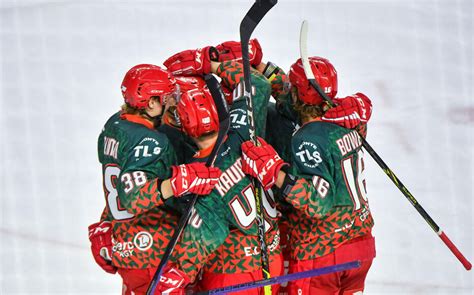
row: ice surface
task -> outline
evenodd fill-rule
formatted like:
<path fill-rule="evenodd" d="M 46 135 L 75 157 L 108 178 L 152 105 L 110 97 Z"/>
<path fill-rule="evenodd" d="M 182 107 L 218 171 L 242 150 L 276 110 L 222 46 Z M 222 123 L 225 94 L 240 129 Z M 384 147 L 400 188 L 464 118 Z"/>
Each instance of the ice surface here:
<path fill-rule="evenodd" d="M 96 266 L 88 250 L 87 226 L 97 220 L 104 205 L 100 171 L 96 151 L 96 139 L 105 121 L 121 104 L 120 83 L 125 72 L 137 63 L 160 63 L 167 57 L 180 50 L 204 46 L 238 38 L 239 22 L 252 1 L 113 1 L 23 1 L 2 0 L 0 11 L 1 158 L 0 294 L 120 294 L 120 277 L 106 274 Z M 373 99 L 374 113 L 369 129 L 369 142 L 410 190 L 426 210 L 468 258 L 473 259 L 473 136 L 474 132 L 473 67 L 473 1 L 280 1 L 253 32 L 264 48 L 264 59 L 272 61 L 287 69 L 298 56 L 298 37 L 301 20 L 309 19 L 309 53 L 329 58 L 338 70 L 341 96 L 361 91 Z M 367 279 L 366 294 L 473 294 L 473 274 L 465 270 L 374 162 L 367 159 L 367 176 L 370 203 L 376 223 L 377 257 Z"/>

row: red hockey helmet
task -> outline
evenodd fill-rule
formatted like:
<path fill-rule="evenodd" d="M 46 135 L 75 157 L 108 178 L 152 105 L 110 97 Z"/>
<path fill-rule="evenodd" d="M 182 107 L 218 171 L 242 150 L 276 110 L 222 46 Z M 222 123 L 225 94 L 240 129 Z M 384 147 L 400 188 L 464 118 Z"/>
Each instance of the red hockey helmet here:
<path fill-rule="evenodd" d="M 125 102 L 132 107 L 140 109 L 146 108 L 151 97 L 159 95 L 161 104 L 165 104 L 164 97 L 168 94 L 175 92 L 175 80 L 169 72 L 155 65 L 147 64 L 140 64 L 131 68 L 126 74 L 123 80 L 121 88 Z"/>
<path fill-rule="evenodd" d="M 305 74 L 301 59 L 298 59 L 291 67 L 289 73 L 289 78 L 292 86 L 296 87 L 298 91 L 298 98 L 306 104 L 314 105 L 318 105 L 322 103 L 323 99 L 311 85 L 308 80 Z M 311 69 L 318 83 L 326 94 L 331 98 L 335 97 L 337 93 L 337 73 L 334 67 L 327 59 L 319 57 L 310 57 L 309 62 L 311 66 Z"/>
<path fill-rule="evenodd" d="M 208 133 L 218 130 L 219 126 L 217 111 L 212 98 L 211 94 L 207 88 L 197 88 L 186 91 L 182 94 L 177 107 L 177 110 L 184 132 L 190 136 L 195 138 Z"/>
<path fill-rule="evenodd" d="M 202 76 L 176 76 L 175 79 L 176 79 L 176 83 L 179 85 L 182 92 L 185 92 L 191 89 L 198 88 L 202 88 L 206 86 L 206 82 Z"/>

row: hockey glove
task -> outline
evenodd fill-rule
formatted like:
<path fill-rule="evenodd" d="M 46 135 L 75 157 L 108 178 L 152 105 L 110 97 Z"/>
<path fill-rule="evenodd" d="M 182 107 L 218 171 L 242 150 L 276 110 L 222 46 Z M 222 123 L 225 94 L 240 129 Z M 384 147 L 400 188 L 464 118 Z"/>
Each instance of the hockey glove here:
<path fill-rule="evenodd" d="M 207 74 L 211 72 L 211 61 L 218 61 L 218 51 L 213 47 L 209 46 L 203 48 L 191 50 L 186 50 L 178 53 L 174 55 L 169 58 L 163 63 L 170 72 L 174 75 L 200 75 Z"/>
<path fill-rule="evenodd" d="M 355 93 L 357 94 L 343 98 L 334 99 L 334 101 L 337 105 L 337 106 L 326 111 L 326 112 L 322 118 L 322 121 L 334 123 L 338 125 L 346 128 L 353 129 L 361 123 L 367 123 L 371 116 L 372 109 L 372 105 L 370 99 L 362 93 Z"/>
<path fill-rule="evenodd" d="M 227 61 L 232 60 L 242 61 L 241 43 L 236 41 L 226 41 L 216 46 L 216 48 L 219 53 L 219 62 Z M 261 63 L 263 55 L 261 47 L 257 39 L 251 39 L 249 42 L 249 61 L 252 66 L 257 66 Z"/>
<path fill-rule="evenodd" d="M 174 196 L 179 197 L 189 192 L 200 195 L 208 195 L 217 183 L 222 172 L 218 167 L 208 167 L 203 163 L 195 162 L 197 163 L 184 164 L 172 167 L 172 176 L 170 180 Z"/>
<path fill-rule="evenodd" d="M 95 260 L 98 265 L 104 270 L 109 273 L 114 274 L 117 272 L 117 268 L 111 264 L 112 260 L 111 258 L 112 250 L 112 237 L 111 230 L 112 226 L 110 222 L 106 221 L 95 223 L 88 227 L 89 233 L 89 239 L 91 243 L 91 250 Z"/>
<path fill-rule="evenodd" d="M 266 190 L 270 189 L 276 181 L 280 170 L 283 166 L 288 164 L 284 162 L 273 148 L 272 146 L 265 142 L 262 138 L 258 137 L 261 146 L 255 146 L 252 141 L 247 141 L 242 144 L 242 170 L 244 173 L 257 178 L 264 188 Z"/>
<path fill-rule="evenodd" d="M 167 265 L 165 268 L 155 291 L 155 294 L 167 294 L 180 295 L 184 295 L 186 286 L 190 283 L 190 279 L 184 272 L 180 270 L 176 267 Z"/>

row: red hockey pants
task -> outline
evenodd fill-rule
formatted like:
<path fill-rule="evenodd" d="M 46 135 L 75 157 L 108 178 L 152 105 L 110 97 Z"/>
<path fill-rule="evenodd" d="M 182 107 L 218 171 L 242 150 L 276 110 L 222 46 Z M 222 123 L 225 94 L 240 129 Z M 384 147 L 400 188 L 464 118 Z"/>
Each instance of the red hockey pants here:
<path fill-rule="evenodd" d="M 375 242 L 373 237 L 366 236 L 361 238 L 357 238 L 350 242 L 341 246 L 331 253 L 322 257 L 311 260 L 290 260 L 289 271 L 291 273 L 300 272 L 347 262 L 357 260 L 361 260 L 361 266 L 358 268 L 330 274 L 289 282 L 288 289 L 290 295 L 308 295 L 312 294 L 325 295 L 339 295 L 360 294 L 363 292 L 365 279 L 375 256 Z"/>

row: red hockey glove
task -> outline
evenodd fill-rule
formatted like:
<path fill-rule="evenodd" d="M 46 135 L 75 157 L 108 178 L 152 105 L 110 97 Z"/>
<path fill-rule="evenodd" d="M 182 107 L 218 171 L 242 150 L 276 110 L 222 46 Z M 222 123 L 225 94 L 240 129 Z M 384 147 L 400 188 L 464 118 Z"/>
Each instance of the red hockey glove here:
<path fill-rule="evenodd" d="M 277 179 L 278 173 L 283 166 L 288 164 L 284 162 L 273 148 L 272 146 L 265 142 L 262 138 L 257 137 L 262 146 L 255 146 L 252 141 L 247 141 L 242 144 L 242 171 L 247 174 L 257 178 L 263 186 L 266 191 L 273 186 Z"/>
<path fill-rule="evenodd" d="M 186 286 L 190 283 L 190 279 L 184 272 L 173 266 L 166 266 L 160 278 L 160 280 L 155 291 L 155 295 L 162 294 L 184 295 Z"/>
<path fill-rule="evenodd" d="M 334 102 L 338 105 L 335 107 L 330 109 L 326 112 L 322 118 L 322 121 L 334 123 L 343 127 L 351 129 L 356 127 L 361 123 L 367 123 L 371 116 L 372 109 L 372 105 L 370 99 L 362 93 L 355 93 L 357 94 L 343 98 L 334 99 Z"/>
<path fill-rule="evenodd" d="M 218 167 L 208 167 L 203 163 L 197 163 L 184 164 L 172 167 L 172 171 L 171 184 L 174 196 L 179 197 L 188 192 L 200 195 L 208 195 L 217 183 L 222 172 Z"/>
<path fill-rule="evenodd" d="M 242 59 L 241 43 L 236 41 L 226 41 L 216 46 L 216 48 L 219 53 L 219 61 L 221 62 L 230 60 L 234 60 L 241 61 Z M 249 42 L 249 58 L 250 64 L 254 66 L 258 66 L 261 62 L 263 56 L 262 49 L 257 39 L 251 39 Z"/>
<path fill-rule="evenodd" d="M 112 244 L 111 223 L 107 221 L 95 223 L 88 227 L 89 233 L 89 239 L 91 243 L 91 250 L 95 260 L 98 265 L 107 272 L 113 274 L 117 273 L 117 268 L 111 264 Z"/>
<path fill-rule="evenodd" d="M 200 75 L 207 74 L 211 72 L 211 61 L 218 61 L 218 52 L 215 47 L 208 46 L 203 48 L 191 50 L 186 50 L 178 53 L 174 55 L 169 58 L 163 63 L 167 68 L 174 75 Z"/>

